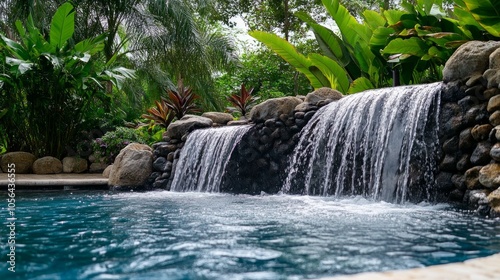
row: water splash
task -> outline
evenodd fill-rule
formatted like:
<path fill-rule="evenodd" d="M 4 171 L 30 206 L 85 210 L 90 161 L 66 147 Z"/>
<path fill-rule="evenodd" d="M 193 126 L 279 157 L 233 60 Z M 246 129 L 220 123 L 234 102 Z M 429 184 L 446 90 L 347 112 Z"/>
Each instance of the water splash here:
<path fill-rule="evenodd" d="M 171 189 L 173 191 L 182 191 L 219 192 L 222 179 L 227 163 L 235 147 L 239 142 L 244 134 L 249 130 L 250 126 L 227 126 L 229 127 L 203 129 L 197 130 L 190 134 L 181 152 L 177 165 Z"/>
<path fill-rule="evenodd" d="M 361 195 L 375 199 L 394 202 L 428 199 L 430 189 L 421 187 L 433 185 L 436 166 L 435 156 L 438 146 L 438 107 L 441 83 L 434 84 L 389 88 L 369 91 L 346 97 L 337 102 L 332 103 L 318 111 L 301 133 L 300 141 L 295 149 L 287 172 L 288 176 L 282 190 L 286 193 L 296 193 L 316 195 Z M 410 193 L 414 196 L 408 197 Z"/>

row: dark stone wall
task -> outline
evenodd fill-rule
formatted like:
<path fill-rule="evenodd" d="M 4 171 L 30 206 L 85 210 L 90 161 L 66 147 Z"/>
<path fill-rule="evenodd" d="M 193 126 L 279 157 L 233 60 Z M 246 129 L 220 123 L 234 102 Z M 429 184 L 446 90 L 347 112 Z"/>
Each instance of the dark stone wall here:
<path fill-rule="evenodd" d="M 487 197 L 490 192 L 500 186 L 494 182 L 499 173 L 487 171 L 499 164 L 499 158 L 495 156 L 496 147 L 500 145 L 496 133 L 500 119 L 497 115 L 498 110 L 493 103 L 500 95 L 500 90 L 496 88 L 487 88 L 487 82 L 481 75 L 467 80 L 451 82 L 445 85 L 441 100 L 440 127 L 440 140 L 442 147 L 439 166 L 439 173 L 437 177 L 437 184 L 440 188 L 439 194 L 444 201 L 451 201 L 462 202 L 486 215 L 490 210 Z"/>

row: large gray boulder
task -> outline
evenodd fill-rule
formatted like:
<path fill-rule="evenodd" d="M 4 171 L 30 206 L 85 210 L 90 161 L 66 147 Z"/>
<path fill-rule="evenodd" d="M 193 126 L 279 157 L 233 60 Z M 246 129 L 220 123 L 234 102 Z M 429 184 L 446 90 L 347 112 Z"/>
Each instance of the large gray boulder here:
<path fill-rule="evenodd" d="M 500 83 L 500 48 L 499 48 L 489 55 L 489 69 L 484 72 L 484 78 L 488 81 L 488 85 L 486 86 L 489 88 L 494 88 L 492 87 L 498 88 Z"/>
<path fill-rule="evenodd" d="M 65 173 L 81 173 L 87 170 L 88 169 L 88 165 L 87 160 L 82 158 L 76 157 L 66 157 L 62 159 L 63 171 Z"/>
<path fill-rule="evenodd" d="M 443 80 L 447 82 L 465 79 L 477 75 L 482 75 L 489 67 L 489 57 L 494 51 L 500 47 L 500 42 L 494 41 L 483 42 L 481 41 L 471 41 L 464 44 L 458 48 L 446 63 L 443 72 Z"/>
<path fill-rule="evenodd" d="M 151 174 L 153 170 L 153 156 L 152 149 L 147 145 L 135 143 L 132 143 L 122 149 L 116 158 L 110 172 L 108 184 L 113 188 L 124 189 L 135 189 L 144 186 L 148 178 Z"/>
<path fill-rule="evenodd" d="M 197 129 L 211 127 L 213 123 L 211 119 L 204 117 L 192 115 L 187 115 L 182 118 L 172 123 L 168 126 L 167 130 L 164 135 L 172 139 L 181 139 L 183 135 L 184 135 L 192 131 Z"/>
<path fill-rule="evenodd" d="M 25 152 L 10 152 L 5 154 L 1 157 L 0 164 L 1 168 L 3 172 L 7 173 L 9 169 L 9 164 L 15 164 L 15 173 L 20 174 L 27 174 L 32 172 L 32 168 L 34 161 L 35 163 L 36 158 L 33 154 Z"/>
<path fill-rule="evenodd" d="M 339 100 L 343 97 L 342 93 L 336 90 L 330 88 L 324 87 L 322 87 L 310 93 L 306 96 L 304 101 L 307 102 L 312 105 L 325 105 L 333 101 Z"/>
<path fill-rule="evenodd" d="M 212 123 L 218 124 L 225 125 L 229 122 L 234 120 L 233 116 L 231 114 L 219 112 L 206 112 L 201 115 L 203 117 L 205 117 L 210 119 L 214 122 Z"/>
<path fill-rule="evenodd" d="M 257 123 L 264 122 L 269 119 L 274 119 L 278 118 L 283 115 L 291 116 L 293 113 L 296 106 L 303 102 L 302 100 L 296 97 L 281 97 L 267 100 L 253 107 L 250 113 L 250 118 L 253 122 Z"/>
<path fill-rule="evenodd" d="M 37 159 L 33 164 L 33 173 L 36 174 L 57 174 L 62 172 L 63 170 L 63 166 L 60 160 L 54 157 L 48 156 Z"/>

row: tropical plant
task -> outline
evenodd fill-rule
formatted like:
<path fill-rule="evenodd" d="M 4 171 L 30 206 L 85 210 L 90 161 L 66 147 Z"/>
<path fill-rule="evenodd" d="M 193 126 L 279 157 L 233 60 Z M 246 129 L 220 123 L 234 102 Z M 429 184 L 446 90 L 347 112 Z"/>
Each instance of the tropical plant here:
<path fill-rule="evenodd" d="M 227 93 L 239 91 L 241 83 L 244 83 L 246 87 L 254 87 L 253 95 L 259 97 L 264 100 L 271 98 L 286 96 L 305 95 L 313 90 L 306 77 L 297 72 L 292 66 L 271 50 L 265 47 L 262 47 L 257 49 L 244 52 L 240 57 L 240 67 L 236 68 L 234 72 L 229 73 L 225 73 L 216 78 L 216 93 L 221 95 L 226 99 Z M 302 52 L 312 52 L 315 42 L 314 40 L 309 40 L 305 42 L 297 44 L 297 48 Z"/>
<path fill-rule="evenodd" d="M 155 101 L 156 107 L 153 107 L 149 109 L 147 109 L 148 114 L 143 114 L 142 117 L 149 120 L 153 122 L 154 125 L 158 125 L 164 128 L 167 128 L 168 126 L 173 120 L 175 116 L 167 105 L 166 101 L 163 99 L 159 100 L 161 101 Z"/>
<path fill-rule="evenodd" d="M 52 19 L 47 40 L 40 30 L 36 28 L 33 18 L 29 16 L 25 27 L 20 20 L 16 21 L 16 28 L 21 42 L 17 42 L 1 35 L 0 46 L 4 49 L 5 57 L 1 64 L 4 71 L 0 77 L 5 86 L 0 89 L 3 95 L 9 97 L 9 110 L 6 116 L 9 128 L 9 145 L 18 141 L 22 141 L 21 145 L 38 156 L 50 155 L 58 157 L 62 156 L 66 147 L 75 137 L 90 105 L 108 100 L 109 96 L 102 85 L 107 82 L 119 88 L 126 80 L 134 77 L 133 71 L 122 67 L 111 68 L 110 62 L 101 64 L 96 63 L 95 58 L 103 49 L 105 35 L 87 39 L 75 43 L 72 39 L 75 28 L 75 12 L 71 3 L 65 3 L 58 8 Z"/>
<path fill-rule="evenodd" d="M 199 108 L 194 102 L 199 98 L 193 91 L 189 86 L 185 87 L 181 78 L 178 81 L 178 86 L 176 90 L 170 89 L 167 90 L 167 98 L 162 98 L 167 106 L 173 113 L 179 121 L 184 115 L 191 113 L 198 113 L 202 111 Z"/>
<path fill-rule="evenodd" d="M 454 13 L 462 25 L 468 26 L 470 31 L 477 36 L 478 31 L 485 31 L 495 37 L 500 37 L 500 2 L 495 0 L 454 0 L 455 4 Z"/>
<path fill-rule="evenodd" d="M 372 53 L 369 45 L 371 30 L 365 25 L 359 23 L 338 0 L 322 0 L 323 4 L 336 23 L 342 35 L 342 39 L 331 30 L 316 23 L 311 17 L 304 13 L 297 13 L 297 16 L 310 25 L 313 29 L 324 55 L 314 53 L 310 53 L 307 57 L 297 52 L 293 45 L 273 34 L 256 31 L 249 33 L 253 37 L 262 42 L 272 49 L 300 72 L 306 75 L 315 89 L 326 86 L 334 88 L 344 93 L 360 91 L 386 84 L 384 77 L 384 65 L 376 55 Z"/>
<path fill-rule="evenodd" d="M 340 36 L 333 31 L 315 22 L 312 17 L 302 12 L 295 13 L 298 17 L 309 25 L 313 31 L 323 54 L 310 54 L 306 57 L 297 52 L 291 45 L 275 35 L 261 32 L 252 32 L 251 35 L 267 45 L 291 64 L 299 71 L 305 74 L 315 88 L 322 86 L 329 86 L 344 92 L 354 93 L 372 88 L 396 84 L 400 73 L 402 82 L 406 84 L 441 80 L 441 68 L 456 48 L 468 40 L 486 38 L 472 29 L 485 28 L 477 20 L 475 26 L 472 20 L 473 16 L 467 15 L 460 8 L 458 15 L 469 19 L 463 21 L 448 17 L 440 9 L 442 0 L 417 0 L 411 5 L 407 0 L 400 3 L 404 10 L 382 10 L 378 12 L 368 10 L 363 13 L 363 22 L 358 22 L 338 0 L 322 0 L 323 4 L 339 28 Z M 480 8 L 475 17 L 484 19 L 495 16 L 494 8 L 488 17 Z M 492 35 L 495 24 L 491 20 L 489 24 Z M 427 80 L 422 80 L 422 73 L 428 73 Z M 483 7 L 491 7 L 492 3 L 485 3 Z M 463 3 L 467 1 L 457 0 L 457 3 Z M 470 4 L 468 8 L 477 6 Z M 469 23 L 461 26 L 462 22 Z"/>
<path fill-rule="evenodd" d="M 76 25 L 74 38 L 76 41 L 105 33 L 103 52 L 107 62 L 114 57 L 116 63 L 135 70 L 138 78 L 124 83 L 122 91 L 112 93 L 117 97 L 113 100 L 115 106 L 105 109 L 110 116 L 117 115 L 124 116 L 130 121 L 137 118 L 158 99 L 163 95 L 164 88 L 175 86 L 176 78 L 180 75 L 185 77 L 185 82 L 192 86 L 194 91 L 200 95 L 200 105 L 208 109 L 223 109 L 223 99 L 213 95 L 214 72 L 229 71 L 236 63 L 235 47 L 230 37 L 216 23 L 212 24 L 201 10 L 211 10 L 212 1 L 202 0 L 187 1 L 183 0 L 164 1 L 160 0 L 114 0 L 106 1 L 80 0 L 72 1 L 78 14 L 75 18 Z M 0 11 L 0 18 L 5 17 L 7 23 L 13 18 L 25 20 L 30 11 L 34 16 L 34 21 L 41 30 L 49 30 L 43 16 L 52 12 L 62 0 L 31 1 L 17 0 L 6 0 L 7 4 L 0 4 L 5 10 Z M 0 21 L 0 28 L 4 29 L 6 34 L 12 31 L 3 27 Z"/>
<path fill-rule="evenodd" d="M 241 84 L 240 93 L 238 94 L 233 94 L 227 97 L 227 100 L 234 106 L 226 108 L 231 112 L 239 112 L 244 118 L 247 114 L 257 102 L 257 100 L 260 98 L 252 95 L 254 88 L 246 89 L 244 84 Z"/>
<path fill-rule="evenodd" d="M 139 132 L 135 129 L 123 127 L 117 127 L 116 130 L 107 132 L 100 138 L 93 140 L 92 145 L 93 156 L 94 156 L 96 162 L 104 163 L 108 164 L 112 164 L 118 155 L 121 150 L 131 143 L 146 143 L 145 139 L 141 136 Z"/>

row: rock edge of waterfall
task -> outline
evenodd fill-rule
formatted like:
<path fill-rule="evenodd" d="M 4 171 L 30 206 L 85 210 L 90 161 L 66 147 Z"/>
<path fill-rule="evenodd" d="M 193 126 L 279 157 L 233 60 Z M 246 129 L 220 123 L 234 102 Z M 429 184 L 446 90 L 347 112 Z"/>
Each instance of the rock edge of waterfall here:
<path fill-rule="evenodd" d="M 439 151 L 435 154 L 436 170 L 434 177 L 438 192 L 436 199 L 438 201 L 462 203 L 485 215 L 500 216 L 500 42 L 467 42 L 457 49 L 445 66 L 439 100 L 438 133 Z M 151 175 L 137 189 L 170 189 L 174 178 L 181 151 L 193 130 L 219 126 L 251 124 L 228 159 L 225 172 L 219 188 L 221 192 L 255 194 L 280 192 L 287 175 L 288 161 L 300 138 L 301 131 L 321 108 L 344 98 L 341 93 L 333 90 L 323 88 L 305 96 L 290 97 L 267 101 L 253 109 L 248 120 L 230 121 L 228 115 L 219 123 L 194 116 L 183 120 L 183 127 L 177 126 L 174 133 L 165 133 L 163 141 L 153 145 Z"/>

